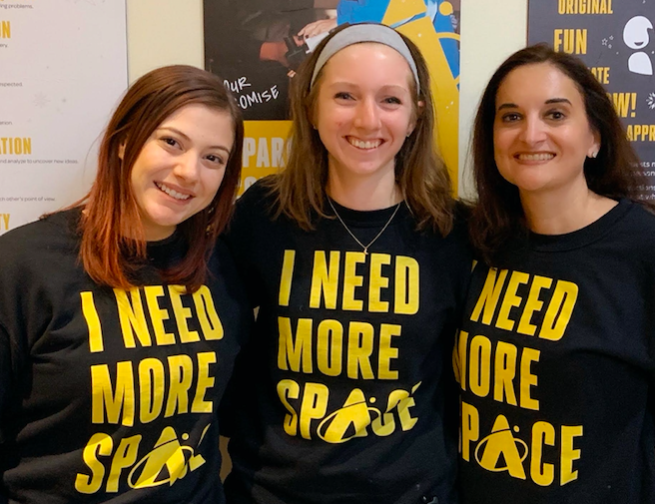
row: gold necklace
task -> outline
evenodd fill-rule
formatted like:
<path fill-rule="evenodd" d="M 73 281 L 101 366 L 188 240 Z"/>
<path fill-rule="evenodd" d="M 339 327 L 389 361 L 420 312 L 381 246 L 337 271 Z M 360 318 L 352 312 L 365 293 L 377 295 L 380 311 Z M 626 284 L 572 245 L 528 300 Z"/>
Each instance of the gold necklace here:
<path fill-rule="evenodd" d="M 365 256 L 369 255 L 368 254 L 368 248 L 380 237 L 390 224 L 396 215 L 402 203 L 402 201 L 397 204 L 394 211 L 388 220 L 382 228 L 374 238 L 366 245 L 359 240 L 350 229 L 346 224 L 337 211 L 335 207 L 332 202 L 331 198 L 327 197 L 328 201 L 335 215 L 345 229 L 350 235 L 363 249 Z"/>

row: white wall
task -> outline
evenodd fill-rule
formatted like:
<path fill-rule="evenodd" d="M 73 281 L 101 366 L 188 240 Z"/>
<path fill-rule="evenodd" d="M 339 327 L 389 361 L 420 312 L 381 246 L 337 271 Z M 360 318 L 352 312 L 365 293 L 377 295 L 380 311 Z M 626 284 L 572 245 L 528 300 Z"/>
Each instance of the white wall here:
<path fill-rule="evenodd" d="M 497 66 L 508 56 L 525 45 L 527 38 L 527 0 L 461 0 L 461 52 L 459 149 L 460 167 L 459 195 L 472 195 L 472 188 L 467 163 L 469 143 L 469 133 L 479 98 L 487 81 Z M 204 67 L 202 0 L 127 0 L 128 52 L 129 78 L 131 83 L 150 69 L 169 64 L 182 63 Z"/>
<path fill-rule="evenodd" d="M 512 53 L 526 45 L 527 37 L 527 0 L 461 0 L 461 45 L 459 148 L 459 196 L 473 196 L 473 191 L 468 160 L 470 133 L 474 117 L 480 97 L 488 80 L 499 65 Z"/>
<path fill-rule="evenodd" d="M 128 62 L 128 71 L 130 83 L 154 68 L 172 64 L 187 64 L 204 68 L 203 0 L 127 0 Z"/>

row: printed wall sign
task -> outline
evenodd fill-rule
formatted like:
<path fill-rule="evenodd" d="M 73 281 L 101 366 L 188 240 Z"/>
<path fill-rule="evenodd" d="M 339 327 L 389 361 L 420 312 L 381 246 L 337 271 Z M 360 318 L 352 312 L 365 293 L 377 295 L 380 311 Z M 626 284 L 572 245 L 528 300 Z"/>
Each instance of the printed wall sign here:
<path fill-rule="evenodd" d="M 288 90 L 299 64 L 333 28 L 344 23 L 379 22 L 391 26 L 407 36 L 419 46 L 430 68 L 438 125 L 438 141 L 441 152 L 456 185 L 458 162 L 459 64 L 459 0 L 204 0 L 205 61 L 207 69 L 221 76 L 236 97 L 246 120 L 246 138 L 243 157 L 243 189 L 259 178 L 272 173 L 285 165 L 285 141 L 289 130 L 288 113 Z"/>
<path fill-rule="evenodd" d="M 556 50 L 579 56 L 606 88 L 626 128 L 626 133 L 640 157 L 643 169 L 649 180 L 648 185 L 644 189 L 649 198 L 655 198 L 655 0 L 531 0 L 529 4 L 528 43 L 547 42 Z"/>
<path fill-rule="evenodd" d="M 0 143 L 0 234 L 38 218 L 41 214 L 59 209 L 75 201 L 84 195 L 93 179 L 96 166 L 94 146 L 121 94 L 127 86 L 126 12 L 124 0 L 0 0 Z"/>

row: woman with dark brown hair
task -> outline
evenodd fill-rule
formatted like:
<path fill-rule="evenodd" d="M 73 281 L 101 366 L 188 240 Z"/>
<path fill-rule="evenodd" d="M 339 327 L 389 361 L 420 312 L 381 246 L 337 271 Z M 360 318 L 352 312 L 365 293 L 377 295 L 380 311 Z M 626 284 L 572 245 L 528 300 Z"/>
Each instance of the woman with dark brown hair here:
<path fill-rule="evenodd" d="M 643 183 L 638 161 L 606 91 L 579 59 L 538 44 L 514 53 L 495 72 L 482 97 L 475 122 L 473 141 L 474 169 L 479 198 L 470 221 L 470 234 L 482 259 L 473 270 L 464 320 L 455 351 L 455 366 L 461 389 L 461 491 L 464 504 L 523 502 L 534 504 L 589 503 L 655 503 L 655 336 L 655 255 L 655 220 L 650 202 L 642 201 Z"/>
<path fill-rule="evenodd" d="M 254 337 L 235 371 L 233 399 L 227 412 L 233 418 L 229 448 L 234 466 L 225 484 L 229 503 L 303 504 L 324 503 L 455 503 L 454 482 L 456 459 L 456 394 L 450 363 L 454 332 L 470 266 L 463 226 L 455 218 L 455 206 L 446 169 L 434 149 L 434 120 L 428 72 L 423 57 L 411 41 L 384 25 L 363 24 L 342 27 L 332 32 L 298 70 L 291 96 L 293 123 L 289 159 L 284 172 L 253 185 L 238 202 L 228 240 L 259 313 Z"/>
<path fill-rule="evenodd" d="M 203 503 L 224 501 L 219 472 L 217 408 L 251 316 L 226 245 L 216 239 L 229 219 L 240 174 L 243 131 L 240 113 L 219 78 L 191 66 L 170 66 L 145 74 L 129 89 L 110 120 L 100 147 L 97 177 L 88 195 L 74 206 L 7 233 L 0 238 L 3 267 L 0 271 L 0 502 L 118 502 Z"/>

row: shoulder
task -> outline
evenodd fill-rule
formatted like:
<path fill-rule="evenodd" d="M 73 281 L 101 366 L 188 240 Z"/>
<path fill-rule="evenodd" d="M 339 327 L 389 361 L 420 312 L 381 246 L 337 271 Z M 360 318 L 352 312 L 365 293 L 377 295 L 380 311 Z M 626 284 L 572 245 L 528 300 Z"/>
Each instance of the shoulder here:
<path fill-rule="evenodd" d="M 453 210 L 453 216 L 455 225 L 462 225 L 466 226 L 471 217 L 473 209 L 473 205 L 463 200 L 455 200 Z"/>
<path fill-rule="evenodd" d="M 276 190 L 274 186 L 275 175 L 271 175 L 258 180 L 246 190 L 242 196 L 237 200 L 236 207 L 236 211 L 253 210 L 267 211 L 272 212 L 277 196 Z"/>
<path fill-rule="evenodd" d="M 622 218 L 617 219 L 606 235 L 605 241 L 608 245 L 625 259 L 632 258 L 637 258 L 645 264 L 655 266 L 655 256 L 653 252 L 655 248 L 655 214 L 641 204 L 627 200 L 621 200 L 618 208 L 623 207 Z"/>
<path fill-rule="evenodd" d="M 247 316 L 250 312 L 250 303 L 247 296 L 244 275 L 242 270 L 240 270 L 224 238 L 219 236 L 213 251 L 209 266 L 210 273 L 207 278 L 207 285 L 224 308 L 229 305 L 231 311 L 238 312 Z"/>
<path fill-rule="evenodd" d="M 455 248 L 454 253 L 461 255 L 461 261 L 470 265 L 472 258 L 472 248 L 470 242 L 468 228 L 468 224 L 470 217 L 471 207 L 465 203 L 460 201 L 454 201 L 453 212 L 452 228 L 449 234 L 444 237 L 444 242 Z"/>
<path fill-rule="evenodd" d="M 638 202 L 625 199 L 619 202 L 620 205 L 625 205 L 629 210 L 627 214 L 632 222 L 652 228 L 655 228 L 655 214 L 652 210 Z"/>
<path fill-rule="evenodd" d="M 6 233 L 0 237 L 0 253 L 5 264 L 23 259 L 37 260 L 56 253 L 71 252 L 75 254 L 79 243 L 79 237 L 77 231 L 80 213 L 80 209 L 72 209 L 51 214 L 37 221 L 19 227 Z"/>
<path fill-rule="evenodd" d="M 240 241 L 247 240 L 249 236 L 255 235 L 270 228 L 275 219 L 275 210 L 276 196 L 271 177 L 267 177 L 259 180 L 245 191 L 236 203 L 234 213 L 225 236 L 230 245 L 236 241 Z"/>
<path fill-rule="evenodd" d="M 79 242 L 76 227 L 79 217 L 79 210 L 68 210 L 50 215 L 40 220 L 17 228 L 0 237 L 0 255 L 2 259 L 0 270 L 0 316 L 3 320 L 18 324 L 26 317 L 32 320 L 45 319 L 51 311 L 52 304 L 63 300 L 69 286 L 75 285 L 84 280 L 84 271 L 78 260 Z M 22 310 L 23 316 L 17 316 Z"/>
<path fill-rule="evenodd" d="M 236 283 L 240 285 L 241 281 L 238 275 L 234 255 L 228 246 L 227 241 L 222 235 L 216 241 L 210 261 L 209 268 L 211 273 L 210 278 L 213 282 L 224 284 L 232 285 Z"/>
<path fill-rule="evenodd" d="M 234 263 L 233 256 L 227 244 L 226 240 L 224 236 L 220 236 L 216 241 L 213 251 L 211 259 L 218 267 L 221 272 L 225 270 L 229 270 L 233 269 Z"/>
<path fill-rule="evenodd" d="M 472 208 L 469 204 L 459 200 L 454 202 L 453 213 L 453 226 L 451 234 L 453 234 L 456 239 L 464 241 L 468 246 L 468 227 L 472 212 Z"/>
<path fill-rule="evenodd" d="M 455 277 L 467 278 L 473 258 L 473 254 L 468 234 L 466 213 L 463 206 L 457 204 L 454 210 L 452 225 L 450 232 L 444 236 L 439 230 L 431 227 L 421 230 L 417 230 L 417 222 L 411 214 L 406 220 L 406 229 L 409 234 L 415 236 L 413 240 L 414 245 L 428 254 L 431 262 L 447 270 Z"/>
<path fill-rule="evenodd" d="M 611 229 L 611 233 L 617 236 L 629 243 L 642 243 L 655 246 L 655 214 L 641 204 L 626 199 L 622 199 L 617 208 L 619 211 L 619 218 L 615 222 Z"/>

